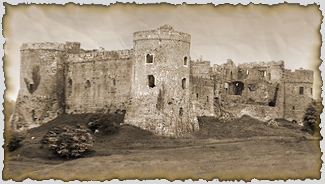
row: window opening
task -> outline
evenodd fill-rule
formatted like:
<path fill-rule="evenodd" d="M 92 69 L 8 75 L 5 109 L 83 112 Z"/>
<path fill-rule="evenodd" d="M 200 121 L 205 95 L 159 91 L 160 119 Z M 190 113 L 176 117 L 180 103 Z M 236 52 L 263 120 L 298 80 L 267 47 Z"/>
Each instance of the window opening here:
<path fill-rule="evenodd" d="M 300 87 L 299 90 L 299 94 L 303 94 L 304 88 L 305 87 Z"/>
<path fill-rule="evenodd" d="M 197 92 L 196 96 L 198 100 L 198 98 L 199 96 Z"/>
<path fill-rule="evenodd" d="M 148 75 L 148 86 L 151 88 L 155 87 L 155 79 L 153 75 Z"/>
<path fill-rule="evenodd" d="M 271 73 L 268 73 L 268 79 L 271 80 Z"/>
<path fill-rule="evenodd" d="M 153 55 L 149 54 L 147 54 L 146 59 L 146 63 L 153 63 Z"/>
<path fill-rule="evenodd" d="M 186 78 L 183 78 L 182 81 L 182 89 L 186 89 Z"/>
<path fill-rule="evenodd" d="M 207 102 L 209 102 L 209 96 L 207 96 Z"/>
<path fill-rule="evenodd" d="M 35 120 L 36 122 L 37 118 L 35 118 L 35 110 L 32 110 L 31 112 L 32 114 L 32 118 L 34 122 Z"/>
<path fill-rule="evenodd" d="M 187 57 L 185 55 L 184 60 L 184 65 L 187 65 Z"/>
<path fill-rule="evenodd" d="M 179 110 L 179 115 L 181 118 L 183 114 L 183 110 L 182 106 Z"/>
<path fill-rule="evenodd" d="M 90 82 L 91 81 L 87 80 L 85 88 L 90 88 L 91 86 Z"/>
<path fill-rule="evenodd" d="M 67 87 L 68 95 L 69 96 L 70 96 L 72 92 L 72 79 L 69 79 L 68 84 L 68 89 Z"/>
<path fill-rule="evenodd" d="M 29 87 L 30 91 L 33 91 L 33 84 L 30 84 Z"/>

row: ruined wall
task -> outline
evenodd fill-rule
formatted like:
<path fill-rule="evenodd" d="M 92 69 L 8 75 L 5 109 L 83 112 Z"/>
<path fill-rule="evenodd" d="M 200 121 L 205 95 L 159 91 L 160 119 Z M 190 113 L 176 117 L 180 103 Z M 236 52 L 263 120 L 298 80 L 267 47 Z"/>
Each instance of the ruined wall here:
<path fill-rule="evenodd" d="M 214 83 L 213 78 L 209 77 L 194 77 L 194 75 L 191 79 L 192 83 L 192 87 L 191 92 L 192 90 L 191 98 L 193 102 L 195 105 L 195 112 L 197 116 L 213 116 L 215 115 L 214 104 Z"/>
<path fill-rule="evenodd" d="M 191 75 L 194 76 L 206 77 L 210 77 L 210 72 L 211 74 L 212 69 L 210 65 L 210 61 L 206 61 L 200 60 L 195 61 L 191 60 Z"/>
<path fill-rule="evenodd" d="M 190 67 L 190 74 L 191 92 L 192 90 L 191 97 L 192 101 L 194 104 L 195 110 L 195 114 L 198 116 L 213 116 L 215 115 L 214 106 L 213 107 L 214 101 L 214 77 L 210 75 L 212 74 L 212 69 L 210 65 L 210 61 L 205 61 L 201 60 L 193 61 L 192 59 Z"/>
<path fill-rule="evenodd" d="M 128 105 L 130 104 L 130 96 L 131 82 L 132 58 L 133 50 L 112 51 L 96 50 L 94 51 L 83 51 L 79 54 L 69 54 L 66 81 L 66 113 L 81 113 L 88 112 L 86 113 L 103 112 L 114 112 L 117 110 L 126 110 Z"/>
<path fill-rule="evenodd" d="M 55 118 L 64 112 L 63 106 L 64 102 L 64 62 L 66 55 L 64 44 L 54 43 L 25 43 L 20 47 L 21 58 L 20 88 L 12 121 L 12 126 L 13 130 L 28 128 L 34 127 L 47 122 Z"/>
<path fill-rule="evenodd" d="M 132 75 L 132 87 L 131 91 L 132 99 L 132 105 L 127 110 L 124 122 L 153 132 L 159 135 L 178 137 L 187 132 L 191 132 L 198 129 L 198 124 L 197 119 L 193 112 L 193 106 L 190 100 L 189 66 L 190 44 L 190 35 L 185 33 L 174 31 L 172 27 L 168 26 L 163 26 L 154 30 L 134 32 L 134 69 Z M 147 56 L 152 57 L 152 59 L 148 59 Z M 150 85 L 152 81 L 154 85 Z M 185 58 L 187 61 L 185 65 Z"/>

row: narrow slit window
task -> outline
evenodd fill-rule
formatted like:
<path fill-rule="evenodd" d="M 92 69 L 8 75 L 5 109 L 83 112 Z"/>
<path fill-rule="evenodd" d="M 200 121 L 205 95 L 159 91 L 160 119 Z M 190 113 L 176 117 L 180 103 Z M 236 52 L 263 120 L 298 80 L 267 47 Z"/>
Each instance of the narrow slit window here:
<path fill-rule="evenodd" d="M 69 79 L 68 84 L 67 93 L 68 91 L 68 96 L 71 96 L 72 90 L 72 86 L 73 82 L 72 84 L 72 79 Z"/>
<path fill-rule="evenodd" d="M 182 89 L 186 89 L 186 78 L 183 78 L 182 81 Z"/>
<path fill-rule="evenodd" d="M 147 54 L 146 57 L 146 63 L 153 63 L 153 55 L 149 54 Z"/>
<path fill-rule="evenodd" d="M 187 63 L 187 57 L 185 55 L 184 60 L 184 64 L 186 67 Z"/>
<path fill-rule="evenodd" d="M 197 92 L 196 96 L 198 100 L 198 98 L 199 96 Z"/>
<path fill-rule="evenodd" d="M 148 75 L 148 86 L 151 88 L 155 87 L 155 79 L 153 75 Z"/>
<path fill-rule="evenodd" d="M 90 88 L 91 86 L 90 81 L 88 79 L 86 82 L 85 88 Z"/>
<path fill-rule="evenodd" d="M 30 91 L 33 91 L 33 84 L 30 84 L 29 87 Z"/>

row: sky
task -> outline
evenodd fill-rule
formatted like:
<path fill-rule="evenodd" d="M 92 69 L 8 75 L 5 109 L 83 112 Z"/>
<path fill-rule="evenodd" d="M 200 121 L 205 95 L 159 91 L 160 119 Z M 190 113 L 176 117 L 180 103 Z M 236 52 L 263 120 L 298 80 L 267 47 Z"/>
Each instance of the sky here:
<path fill-rule="evenodd" d="M 7 89 L 4 97 L 14 101 L 17 97 L 19 86 L 20 64 L 20 47 L 22 43 L 33 42 L 58 42 L 75 41 L 80 42 L 83 49 L 97 49 L 102 46 L 106 50 L 114 50 L 131 49 L 133 45 L 133 32 L 154 29 L 166 24 L 173 26 L 175 30 L 191 34 L 191 59 L 197 60 L 202 55 L 204 60 L 211 61 L 211 65 L 224 63 L 231 58 L 235 64 L 248 62 L 271 61 L 284 60 L 286 69 L 297 69 L 301 68 L 315 70 L 315 80 L 314 89 L 316 97 L 320 95 L 321 78 L 317 68 L 321 61 L 319 57 L 321 41 L 320 32 L 320 26 L 322 19 L 321 11 L 317 5 L 300 6 L 296 4 L 283 4 L 271 6 L 265 5 L 255 5 L 251 4 L 247 6 L 239 5 L 235 6 L 231 5 L 179 5 L 175 6 L 166 4 L 154 5 L 118 4 L 107 6 L 82 6 L 73 4 L 63 5 L 20 5 L 16 6 L 6 5 L 6 11 L 3 21 L 4 36 L 6 42 L 4 48 L 5 55 L 4 64 Z"/>

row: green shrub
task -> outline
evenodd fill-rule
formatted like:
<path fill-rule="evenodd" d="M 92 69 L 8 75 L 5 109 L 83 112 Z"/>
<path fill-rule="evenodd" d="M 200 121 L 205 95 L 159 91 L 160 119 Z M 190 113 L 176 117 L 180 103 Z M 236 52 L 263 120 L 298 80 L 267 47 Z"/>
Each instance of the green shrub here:
<path fill-rule="evenodd" d="M 26 132 L 24 131 L 20 132 L 12 132 L 10 136 L 9 142 L 7 146 L 7 147 L 9 151 L 13 151 L 17 149 L 22 145 L 21 142 L 21 141 L 25 139 L 26 135 Z"/>
<path fill-rule="evenodd" d="M 58 154 L 63 157 L 69 158 L 72 157 L 80 157 L 85 151 L 93 146 L 93 139 L 91 133 L 90 133 L 88 128 L 79 125 L 75 128 L 66 126 L 67 127 L 62 128 L 56 127 L 51 130 L 44 136 L 43 141 L 49 148 L 53 150 Z"/>
<path fill-rule="evenodd" d="M 318 117 L 317 109 L 315 100 L 307 107 L 304 117 L 303 124 L 303 128 L 302 130 L 307 132 L 313 135 L 315 133 L 316 129 L 316 125 Z"/>

